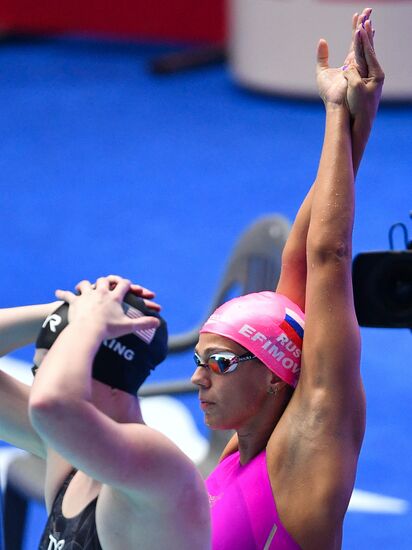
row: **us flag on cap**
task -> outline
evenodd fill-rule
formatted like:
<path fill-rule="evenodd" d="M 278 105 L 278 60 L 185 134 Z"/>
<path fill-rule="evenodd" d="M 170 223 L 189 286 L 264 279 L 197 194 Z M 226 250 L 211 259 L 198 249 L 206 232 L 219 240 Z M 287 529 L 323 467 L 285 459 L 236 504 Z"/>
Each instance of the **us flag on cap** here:
<path fill-rule="evenodd" d="M 151 343 L 154 337 L 156 332 L 156 328 L 152 328 L 150 329 L 136 329 L 134 332 L 137 336 L 147 344 Z M 123 302 L 123 306 L 125 310 L 125 314 L 130 318 L 133 319 L 139 318 L 145 316 L 143 312 Z"/>

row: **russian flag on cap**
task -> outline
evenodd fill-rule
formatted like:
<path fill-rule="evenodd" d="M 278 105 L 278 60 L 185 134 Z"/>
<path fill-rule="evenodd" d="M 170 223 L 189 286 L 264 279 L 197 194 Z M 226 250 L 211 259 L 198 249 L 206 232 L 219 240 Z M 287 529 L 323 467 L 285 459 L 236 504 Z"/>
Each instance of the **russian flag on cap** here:
<path fill-rule="evenodd" d="M 305 322 L 296 312 L 286 307 L 285 310 L 285 316 L 284 320 L 280 323 L 280 327 L 292 341 L 300 347 L 302 346 L 302 341 L 303 339 Z"/>

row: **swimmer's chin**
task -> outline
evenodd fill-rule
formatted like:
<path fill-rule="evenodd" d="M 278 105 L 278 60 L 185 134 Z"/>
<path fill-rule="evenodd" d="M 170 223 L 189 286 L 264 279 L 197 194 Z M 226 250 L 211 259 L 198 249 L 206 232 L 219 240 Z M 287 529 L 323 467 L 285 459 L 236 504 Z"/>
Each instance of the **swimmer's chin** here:
<path fill-rule="evenodd" d="M 220 422 L 216 419 L 211 418 L 210 415 L 206 414 L 204 420 L 205 424 L 209 429 L 214 430 L 228 430 L 235 429 L 230 425 L 228 425 L 222 422 Z"/>

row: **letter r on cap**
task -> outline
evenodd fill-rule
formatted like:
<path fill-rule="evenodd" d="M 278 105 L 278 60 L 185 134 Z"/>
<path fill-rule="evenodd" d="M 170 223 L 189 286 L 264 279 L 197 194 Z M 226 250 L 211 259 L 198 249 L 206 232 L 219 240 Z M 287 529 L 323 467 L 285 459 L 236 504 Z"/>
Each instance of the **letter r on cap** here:
<path fill-rule="evenodd" d="M 62 320 L 62 318 L 57 314 L 50 314 L 52 315 L 48 315 L 44 322 L 42 326 L 42 329 L 46 327 L 49 322 L 50 325 L 50 329 L 54 334 L 56 331 L 56 327 L 61 324 Z"/>

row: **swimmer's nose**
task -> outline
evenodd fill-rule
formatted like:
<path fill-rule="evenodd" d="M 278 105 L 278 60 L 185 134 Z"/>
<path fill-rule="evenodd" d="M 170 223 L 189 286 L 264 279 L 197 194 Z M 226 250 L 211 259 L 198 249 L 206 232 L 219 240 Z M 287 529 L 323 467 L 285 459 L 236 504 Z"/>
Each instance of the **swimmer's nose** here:
<path fill-rule="evenodd" d="M 211 384 L 210 375 L 209 370 L 203 367 L 197 367 L 194 372 L 191 378 L 191 382 L 196 385 L 200 387 L 204 387 L 209 388 Z"/>

